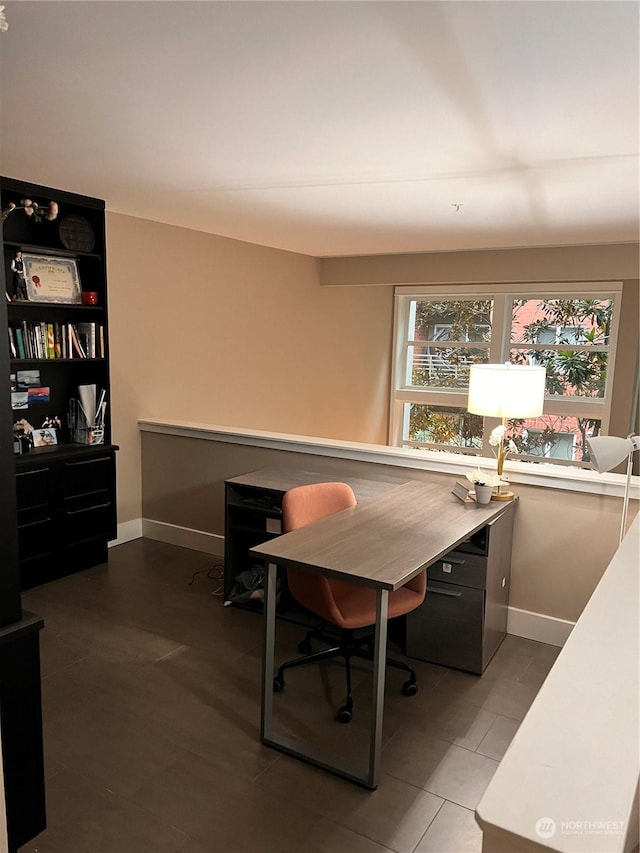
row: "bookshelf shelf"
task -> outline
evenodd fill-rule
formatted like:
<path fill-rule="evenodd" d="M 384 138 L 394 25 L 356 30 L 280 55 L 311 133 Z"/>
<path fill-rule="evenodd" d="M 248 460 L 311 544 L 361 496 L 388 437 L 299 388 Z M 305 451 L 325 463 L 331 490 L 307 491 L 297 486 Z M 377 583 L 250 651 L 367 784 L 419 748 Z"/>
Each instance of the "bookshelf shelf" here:
<path fill-rule="evenodd" d="M 2 223 L 3 273 L 6 296 L 8 348 L 13 422 L 25 419 L 43 442 L 45 421 L 57 421 L 54 446 L 34 447 L 15 456 L 19 556 L 22 588 L 27 588 L 107 560 L 107 541 L 116 535 L 115 492 L 115 447 L 111 442 L 111 405 L 109 359 L 105 224 L 104 201 L 5 177 L 0 179 L 1 209 L 6 212 L 12 203 L 16 205 Z M 21 278 L 15 268 L 18 254 L 74 260 L 81 291 L 95 293 L 97 304 L 80 303 L 77 287 L 58 290 L 58 279 L 43 279 L 43 293 L 56 302 L 23 298 L 35 295 L 38 283 Z M 107 404 L 103 432 L 72 428 L 68 416 L 80 394 L 78 386 L 95 386 L 97 400 L 104 390 Z M 51 220 L 26 215 L 19 202 L 28 197 L 46 211 L 51 201 L 57 204 L 57 215 Z M 78 444 L 76 439 L 86 437 L 88 442 L 98 436 L 98 444 Z M 50 265 L 54 271 L 61 269 L 59 261 Z M 24 450 L 26 441 L 14 447 Z"/>
<path fill-rule="evenodd" d="M 13 366 L 17 366 L 31 364 L 40 364 L 44 363 L 48 365 L 52 365 L 75 364 L 79 362 L 105 362 L 106 358 L 80 357 L 76 357 L 74 358 L 35 358 L 31 359 L 11 358 L 9 363 Z"/>

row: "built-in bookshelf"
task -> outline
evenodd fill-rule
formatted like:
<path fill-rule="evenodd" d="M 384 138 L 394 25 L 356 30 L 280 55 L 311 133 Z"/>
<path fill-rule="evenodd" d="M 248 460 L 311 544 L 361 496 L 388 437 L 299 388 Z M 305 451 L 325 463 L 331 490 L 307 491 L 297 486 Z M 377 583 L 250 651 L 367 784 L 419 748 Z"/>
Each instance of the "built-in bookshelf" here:
<path fill-rule="evenodd" d="M 106 560 L 107 541 L 115 537 L 115 447 L 111 442 L 111 416 L 105 224 L 104 201 L 11 178 L 0 178 L 4 280 L 6 299 L 10 384 L 6 392 L 11 398 L 17 491 L 19 554 L 23 589 Z"/>

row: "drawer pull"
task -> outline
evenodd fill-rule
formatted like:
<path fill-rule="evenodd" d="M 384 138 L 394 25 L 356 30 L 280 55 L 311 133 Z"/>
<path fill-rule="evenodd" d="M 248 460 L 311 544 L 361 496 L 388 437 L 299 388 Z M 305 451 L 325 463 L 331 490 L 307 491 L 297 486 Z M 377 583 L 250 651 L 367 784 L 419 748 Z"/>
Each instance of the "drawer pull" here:
<path fill-rule="evenodd" d="M 435 594 L 449 597 L 453 597 L 458 598 L 462 596 L 461 592 L 448 591 L 431 587 L 427 587 L 427 594 Z"/>
<path fill-rule="evenodd" d="M 74 515 L 89 512 L 98 509 L 103 508 L 107 508 L 111 506 L 111 502 L 107 502 L 99 504 L 88 507 L 75 510 L 70 510 L 66 511 L 66 515 Z"/>
<path fill-rule="evenodd" d="M 449 563 L 453 565 L 464 565 L 467 560 L 456 557 L 453 557 L 448 555 L 440 562 L 445 562 Z"/>
<path fill-rule="evenodd" d="M 101 462 L 110 461 L 110 457 L 106 456 L 107 457 L 100 457 L 93 459 L 83 460 L 70 462 L 66 462 L 65 465 L 69 467 L 88 465 L 95 464 Z"/>
<path fill-rule="evenodd" d="M 47 517 L 36 521 L 18 525 L 18 530 L 22 530 L 26 529 L 26 528 L 51 522 L 51 517 Z"/>
<path fill-rule="evenodd" d="M 42 468 L 40 469 L 35 469 L 27 471 L 16 472 L 16 477 L 23 477 L 36 474 L 48 472 L 48 468 Z"/>

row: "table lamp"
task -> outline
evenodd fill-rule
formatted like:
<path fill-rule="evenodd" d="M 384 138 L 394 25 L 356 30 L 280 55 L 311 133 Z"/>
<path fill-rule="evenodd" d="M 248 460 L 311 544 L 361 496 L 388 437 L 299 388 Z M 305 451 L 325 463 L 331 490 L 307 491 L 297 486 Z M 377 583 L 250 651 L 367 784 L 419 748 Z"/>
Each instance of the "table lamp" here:
<path fill-rule="evenodd" d="M 501 478 L 505 458 L 504 437 L 508 419 L 516 418 L 520 419 L 537 417 L 543 413 L 546 372 L 544 366 L 516 365 L 508 363 L 502 364 L 490 364 L 472 365 L 470 369 L 467 410 L 474 414 L 502 419 L 502 430 L 497 441 L 497 473 Z M 507 500 L 514 496 L 511 492 L 504 493 L 499 490 L 495 498 Z"/>
<path fill-rule="evenodd" d="M 619 541 L 621 543 L 624 537 L 629 498 L 631 480 L 633 455 L 634 451 L 640 450 L 640 435 L 630 435 L 626 438 L 611 436 L 598 436 L 586 439 L 586 443 L 589 451 L 592 467 L 599 473 L 609 472 L 627 458 L 627 474 Z"/>

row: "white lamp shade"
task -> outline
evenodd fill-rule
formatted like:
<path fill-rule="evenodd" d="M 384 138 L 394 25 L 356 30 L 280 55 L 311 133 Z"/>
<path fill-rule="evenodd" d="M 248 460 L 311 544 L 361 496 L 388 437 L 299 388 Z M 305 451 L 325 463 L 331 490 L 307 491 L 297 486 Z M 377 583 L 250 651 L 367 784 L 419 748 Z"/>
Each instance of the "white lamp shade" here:
<path fill-rule="evenodd" d="M 605 435 L 591 438 L 586 440 L 592 466 L 599 473 L 608 472 L 625 460 L 637 446 L 631 437 L 625 438 Z"/>
<path fill-rule="evenodd" d="M 507 364 L 494 364 L 472 365 L 470 369 L 468 403 L 467 408 L 470 413 L 497 418 L 526 418 L 537 417 L 543 413 L 546 372 L 543 366 L 515 365 Z"/>

